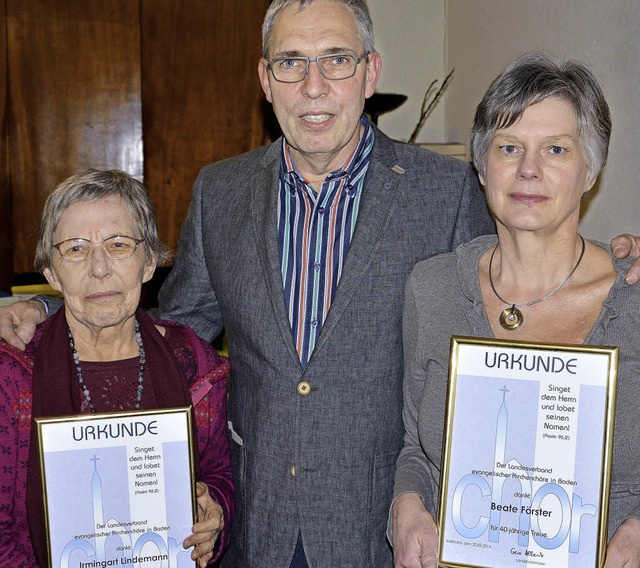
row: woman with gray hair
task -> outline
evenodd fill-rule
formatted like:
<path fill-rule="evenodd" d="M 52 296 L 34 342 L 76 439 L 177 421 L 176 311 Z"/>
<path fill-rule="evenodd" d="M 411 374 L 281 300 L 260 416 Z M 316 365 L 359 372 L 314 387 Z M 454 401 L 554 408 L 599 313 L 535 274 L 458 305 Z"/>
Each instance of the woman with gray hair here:
<path fill-rule="evenodd" d="M 398 459 L 390 528 L 397 568 L 423 568 L 437 564 L 437 531 L 435 523 L 442 448 L 450 339 L 452 335 L 577 344 L 614 345 L 620 349 L 615 433 L 609 513 L 609 540 L 605 568 L 640 567 L 640 426 L 636 402 L 640 394 L 637 370 L 640 366 L 640 351 L 637 343 L 640 290 L 625 283 L 624 276 L 628 262 L 616 260 L 608 246 L 584 239 L 578 232 L 580 205 L 606 161 L 611 125 L 608 106 L 596 79 L 584 64 L 574 61 L 560 63 L 546 53 L 529 53 L 517 59 L 494 80 L 477 108 L 472 133 L 472 155 L 497 226 L 497 236 L 482 236 L 450 253 L 421 262 L 415 267 L 407 283 L 403 323 L 405 367 L 404 390 L 405 445 Z"/>
<path fill-rule="evenodd" d="M 155 216 L 143 185 L 125 173 L 117 170 L 87 170 L 64 181 L 47 199 L 42 215 L 35 265 L 64 297 L 64 308 L 37 327 L 36 334 L 24 353 L 0 340 L 0 428 L 3 451 L 0 458 L 0 557 L 4 566 L 48 566 L 41 477 L 32 418 L 142 409 L 194 406 L 196 446 L 195 450 L 197 521 L 182 543 L 186 550 L 176 554 L 203 567 L 225 549 L 234 508 L 230 453 L 226 430 L 226 381 L 230 364 L 184 325 L 149 318 L 139 305 L 142 284 L 150 279 L 157 264 L 167 258 L 168 250 L 158 237 Z M 121 546 L 120 563 L 131 562 L 132 547 Z M 85 565 L 103 560 L 87 555 Z"/>

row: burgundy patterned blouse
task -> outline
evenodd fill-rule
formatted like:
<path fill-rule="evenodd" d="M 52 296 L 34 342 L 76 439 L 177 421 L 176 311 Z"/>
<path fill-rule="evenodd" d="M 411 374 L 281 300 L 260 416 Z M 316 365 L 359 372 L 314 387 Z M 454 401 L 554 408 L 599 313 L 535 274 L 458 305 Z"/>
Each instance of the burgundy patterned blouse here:
<path fill-rule="evenodd" d="M 33 555 L 26 517 L 26 483 L 31 423 L 31 391 L 34 356 L 45 323 L 39 327 L 33 340 L 24 353 L 0 340 L 0 565 L 15 568 L 32 568 L 37 565 Z M 224 511 L 225 527 L 217 542 L 215 558 L 219 557 L 228 544 L 231 521 L 234 512 L 232 472 L 226 420 L 226 379 L 230 370 L 229 361 L 216 353 L 211 346 L 196 336 L 191 329 L 173 322 L 154 321 L 167 329 L 165 337 L 190 385 L 195 416 L 200 465 L 200 481 L 206 483 L 212 498 L 218 502 Z M 81 362 L 86 381 L 99 411 L 119 409 L 111 405 L 110 400 L 126 401 L 129 394 L 135 398 L 133 385 L 137 383 L 139 360 L 135 358 L 110 364 Z M 146 407 L 153 407 L 153 401 L 143 399 Z M 107 397 L 108 389 L 113 389 L 111 400 Z M 82 412 L 88 412 L 87 404 L 83 404 Z"/>

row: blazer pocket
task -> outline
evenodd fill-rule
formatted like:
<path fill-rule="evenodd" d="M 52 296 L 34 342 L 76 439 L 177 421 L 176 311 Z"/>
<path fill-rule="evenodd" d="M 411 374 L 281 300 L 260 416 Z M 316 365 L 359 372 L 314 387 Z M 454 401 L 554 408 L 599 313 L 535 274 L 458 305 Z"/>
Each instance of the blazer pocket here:
<path fill-rule="evenodd" d="M 371 549 L 371 562 L 373 566 L 381 566 L 390 560 L 390 549 L 386 537 L 386 529 L 388 514 L 392 496 L 395 467 L 399 451 L 390 451 L 374 456 L 373 465 L 369 514 L 369 525 Z"/>
<path fill-rule="evenodd" d="M 246 468 L 247 460 L 246 451 L 243 440 L 235 430 L 231 421 L 228 421 L 228 428 L 231 440 L 231 451 L 234 485 L 235 483 L 235 492 L 234 497 L 236 504 L 236 517 L 233 524 L 236 542 L 231 544 L 233 548 L 234 546 L 240 550 L 245 550 L 247 545 L 246 540 L 247 529 L 246 527 L 247 519 L 245 514 L 246 510 L 247 488 L 246 490 L 247 480 Z"/>

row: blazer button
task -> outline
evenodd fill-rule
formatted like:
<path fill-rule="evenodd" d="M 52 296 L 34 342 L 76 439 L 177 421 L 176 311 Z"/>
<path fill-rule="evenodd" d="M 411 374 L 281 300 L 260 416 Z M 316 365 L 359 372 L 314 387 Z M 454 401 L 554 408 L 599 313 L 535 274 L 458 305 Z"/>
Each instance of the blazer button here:
<path fill-rule="evenodd" d="M 310 383 L 306 380 L 303 380 L 298 383 L 297 387 L 297 391 L 301 396 L 305 396 L 309 394 L 311 391 L 311 387 Z"/>

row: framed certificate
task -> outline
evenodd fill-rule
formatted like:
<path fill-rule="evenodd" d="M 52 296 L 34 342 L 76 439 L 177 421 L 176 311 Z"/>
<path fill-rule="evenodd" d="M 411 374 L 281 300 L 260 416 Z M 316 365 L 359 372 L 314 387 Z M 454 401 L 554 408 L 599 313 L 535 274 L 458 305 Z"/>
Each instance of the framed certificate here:
<path fill-rule="evenodd" d="M 49 561 L 52 568 L 89 568 L 111 566 L 138 568 L 169 568 L 194 567 L 189 552 L 183 549 L 182 542 L 190 533 L 195 517 L 195 490 L 192 448 L 192 423 L 190 406 L 170 409 L 82 415 L 36 419 L 44 500 Z"/>
<path fill-rule="evenodd" d="M 540 344 L 460 337 L 452 337 L 438 516 L 439 536 L 439 566 L 502 568 L 529 566 L 598 568 L 602 565 L 607 539 L 606 527 L 611 464 L 618 348 Z"/>

